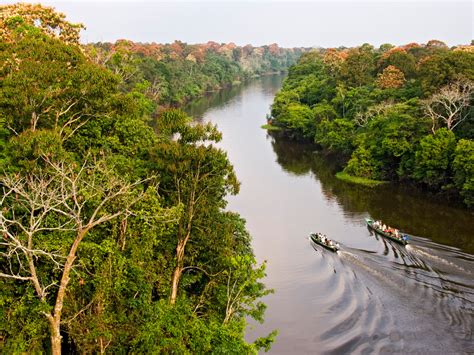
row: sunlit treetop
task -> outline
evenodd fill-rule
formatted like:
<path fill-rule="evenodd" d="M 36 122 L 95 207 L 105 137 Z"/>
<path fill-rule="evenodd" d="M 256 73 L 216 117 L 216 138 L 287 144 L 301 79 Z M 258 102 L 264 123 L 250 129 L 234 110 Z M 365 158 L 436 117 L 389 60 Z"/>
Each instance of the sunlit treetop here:
<path fill-rule="evenodd" d="M 452 50 L 454 51 L 462 51 L 472 53 L 474 53 L 474 45 L 460 45 L 462 46 L 457 46 L 457 47 Z"/>
<path fill-rule="evenodd" d="M 439 40 L 434 39 L 429 41 L 428 41 L 426 45 L 427 48 L 433 48 L 444 49 L 448 49 L 448 47 L 444 42 Z"/>
<path fill-rule="evenodd" d="M 401 53 L 406 54 L 407 52 L 404 47 L 393 47 L 382 54 L 381 59 L 385 59 L 396 53 Z"/>
<path fill-rule="evenodd" d="M 420 48 L 421 46 L 421 45 L 415 42 L 410 42 L 412 43 L 409 43 L 405 45 L 401 46 L 401 48 L 405 49 L 407 51 L 413 48 Z"/>
<path fill-rule="evenodd" d="M 80 31 L 86 27 L 82 24 L 73 24 L 65 20 L 65 14 L 56 11 L 51 7 L 46 7 L 39 4 L 33 4 L 20 3 L 16 4 L 0 6 L 0 36 L 3 41 L 11 42 L 23 33 L 31 26 L 43 33 L 54 38 L 61 40 L 67 44 L 78 44 L 80 37 Z"/>
<path fill-rule="evenodd" d="M 394 89 L 401 87 L 405 82 L 405 77 L 403 72 L 393 65 L 388 65 L 383 71 L 383 72 L 378 75 L 377 82 L 377 86 L 383 89 L 387 89 L 391 88 Z"/>

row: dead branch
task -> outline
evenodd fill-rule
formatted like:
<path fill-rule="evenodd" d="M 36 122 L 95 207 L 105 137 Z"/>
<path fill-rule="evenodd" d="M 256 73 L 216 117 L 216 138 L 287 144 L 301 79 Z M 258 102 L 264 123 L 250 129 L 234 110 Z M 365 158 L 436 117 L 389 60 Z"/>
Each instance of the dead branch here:
<path fill-rule="evenodd" d="M 458 125 L 469 117 L 471 113 L 471 105 L 470 107 L 471 98 L 474 92 L 474 82 L 467 80 L 459 80 L 442 87 L 440 91 L 424 102 L 425 113 L 432 119 L 432 132 L 434 133 L 438 125 L 442 122 L 449 130 L 453 130 Z"/>

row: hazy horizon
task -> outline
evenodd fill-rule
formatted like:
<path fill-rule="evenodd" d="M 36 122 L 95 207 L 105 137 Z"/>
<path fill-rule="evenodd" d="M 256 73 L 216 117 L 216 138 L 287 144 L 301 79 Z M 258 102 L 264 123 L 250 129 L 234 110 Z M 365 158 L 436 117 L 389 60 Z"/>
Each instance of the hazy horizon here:
<path fill-rule="evenodd" d="M 95 2 L 71 0 L 67 1 L 39 1 L 45 5 L 52 6 L 66 14 L 69 21 L 83 23 L 87 28 L 81 35 L 82 42 L 114 42 L 119 39 L 126 39 L 138 42 L 168 43 L 178 40 L 188 43 L 204 43 L 211 40 L 220 43 L 234 42 L 238 45 L 251 44 L 257 46 L 276 42 L 283 47 L 332 47 L 345 46 L 350 47 L 368 43 L 378 46 L 384 43 L 399 45 L 411 42 L 425 43 L 431 39 L 438 39 L 451 46 L 470 43 L 473 31 L 472 3 L 468 1 L 455 2 L 441 1 L 378 1 L 348 2 L 344 1 L 286 2 L 279 1 L 213 2 L 184 1 L 170 2 L 146 1 L 135 2 L 102 0 Z M 13 3 L 16 1 L 2 1 L 2 3 Z"/>

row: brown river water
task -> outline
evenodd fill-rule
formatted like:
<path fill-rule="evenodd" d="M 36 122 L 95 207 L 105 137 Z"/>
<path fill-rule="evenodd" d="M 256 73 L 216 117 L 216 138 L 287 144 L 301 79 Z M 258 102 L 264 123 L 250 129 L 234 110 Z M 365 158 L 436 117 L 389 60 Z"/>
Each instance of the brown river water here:
<path fill-rule="evenodd" d="M 283 77 L 276 75 L 261 78 L 243 86 L 222 91 L 194 102 L 186 110 L 198 120 L 215 122 L 224 136 L 220 145 L 227 153 L 242 184 L 240 195 L 228 197 L 228 209 L 238 212 L 247 220 L 247 227 L 253 238 L 253 247 L 258 260 L 267 262 L 266 285 L 276 291 L 263 300 L 268 306 L 264 324 L 252 323 L 247 336 L 249 341 L 278 328 L 279 333 L 270 354 L 420 353 L 441 354 L 474 353 L 473 321 L 474 307 L 474 212 L 448 204 L 407 186 L 383 186 L 371 189 L 342 182 L 333 177 L 338 168 L 312 146 L 269 135 L 261 128 L 274 96 L 281 86 Z M 367 216 L 378 219 L 409 234 L 411 243 L 405 247 L 369 232 L 364 220 Z M 309 232 L 324 232 L 342 245 L 337 253 L 326 250 L 308 240 Z"/>

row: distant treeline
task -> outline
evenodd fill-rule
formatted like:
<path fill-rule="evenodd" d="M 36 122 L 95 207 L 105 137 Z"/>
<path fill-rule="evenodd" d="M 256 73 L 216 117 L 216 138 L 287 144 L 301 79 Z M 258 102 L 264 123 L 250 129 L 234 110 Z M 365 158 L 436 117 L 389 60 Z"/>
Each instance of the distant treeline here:
<path fill-rule="evenodd" d="M 474 46 L 470 45 L 449 48 L 442 41 L 433 40 L 425 44 L 412 43 L 397 47 L 387 43 L 376 49 L 368 43 L 356 48 L 343 48 L 312 51 L 303 55 L 295 66 L 291 67 L 282 89 L 275 97 L 272 107 L 272 118 L 269 123 L 284 130 L 293 137 L 313 141 L 326 150 L 337 153 L 346 158 L 344 172 L 348 175 L 376 180 L 411 181 L 420 184 L 426 189 L 436 192 L 444 191 L 448 195 L 460 195 L 465 203 L 470 206 L 474 205 L 474 122 L 472 104 L 474 89 Z"/>
<path fill-rule="evenodd" d="M 167 46 L 137 46 L 157 51 L 147 54 L 137 51 L 130 42 L 120 42 L 114 46 L 81 46 L 78 39 L 81 26 L 65 21 L 65 16 L 46 6 L 23 4 L 0 6 L 0 353 L 102 353 L 248 354 L 270 348 L 275 332 L 249 343 L 244 338 L 248 317 L 262 322 L 265 306 L 260 299 L 270 292 L 262 282 L 266 265 L 257 263 L 251 247 L 251 238 L 241 217 L 225 209 L 227 195 L 238 193 L 239 183 L 226 153 L 215 145 L 222 137 L 214 125 L 196 123 L 179 109 L 161 110 L 157 116 L 155 107 L 176 104 L 241 78 L 247 71 L 225 54 L 179 43 Z M 248 57 L 262 55 L 262 65 L 250 73 L 283 68 L 289 62 L 284 50 L 274 57 L 270 48 L 250 50 Z M 281 54 L 282 62 L 270 62 Z"/>
<path fill-rule="evenodd" d="M 148 44 L 136 43 L 126 40 L 120 40 L 115 43 L 98 43 L 85 46 L 87 54 L 96 62 L 104 65 L 122 78 L 127 92 L 137 88 L 141 90 L 150 98 L 161 105 L 170 106 L 179 104 L 202 95 L 207 92 L 214 91 L 262 74 L 285 71 L 296 62 L 302 53 L 308 49 L 300 48 L 281 49 L 277 44 L 259 47 L 249 45 L 242 47 L 237 46 L 233 43 L 225 44 L 211 43 L 190 45 L 179 41 L 169 44 Z"/>

